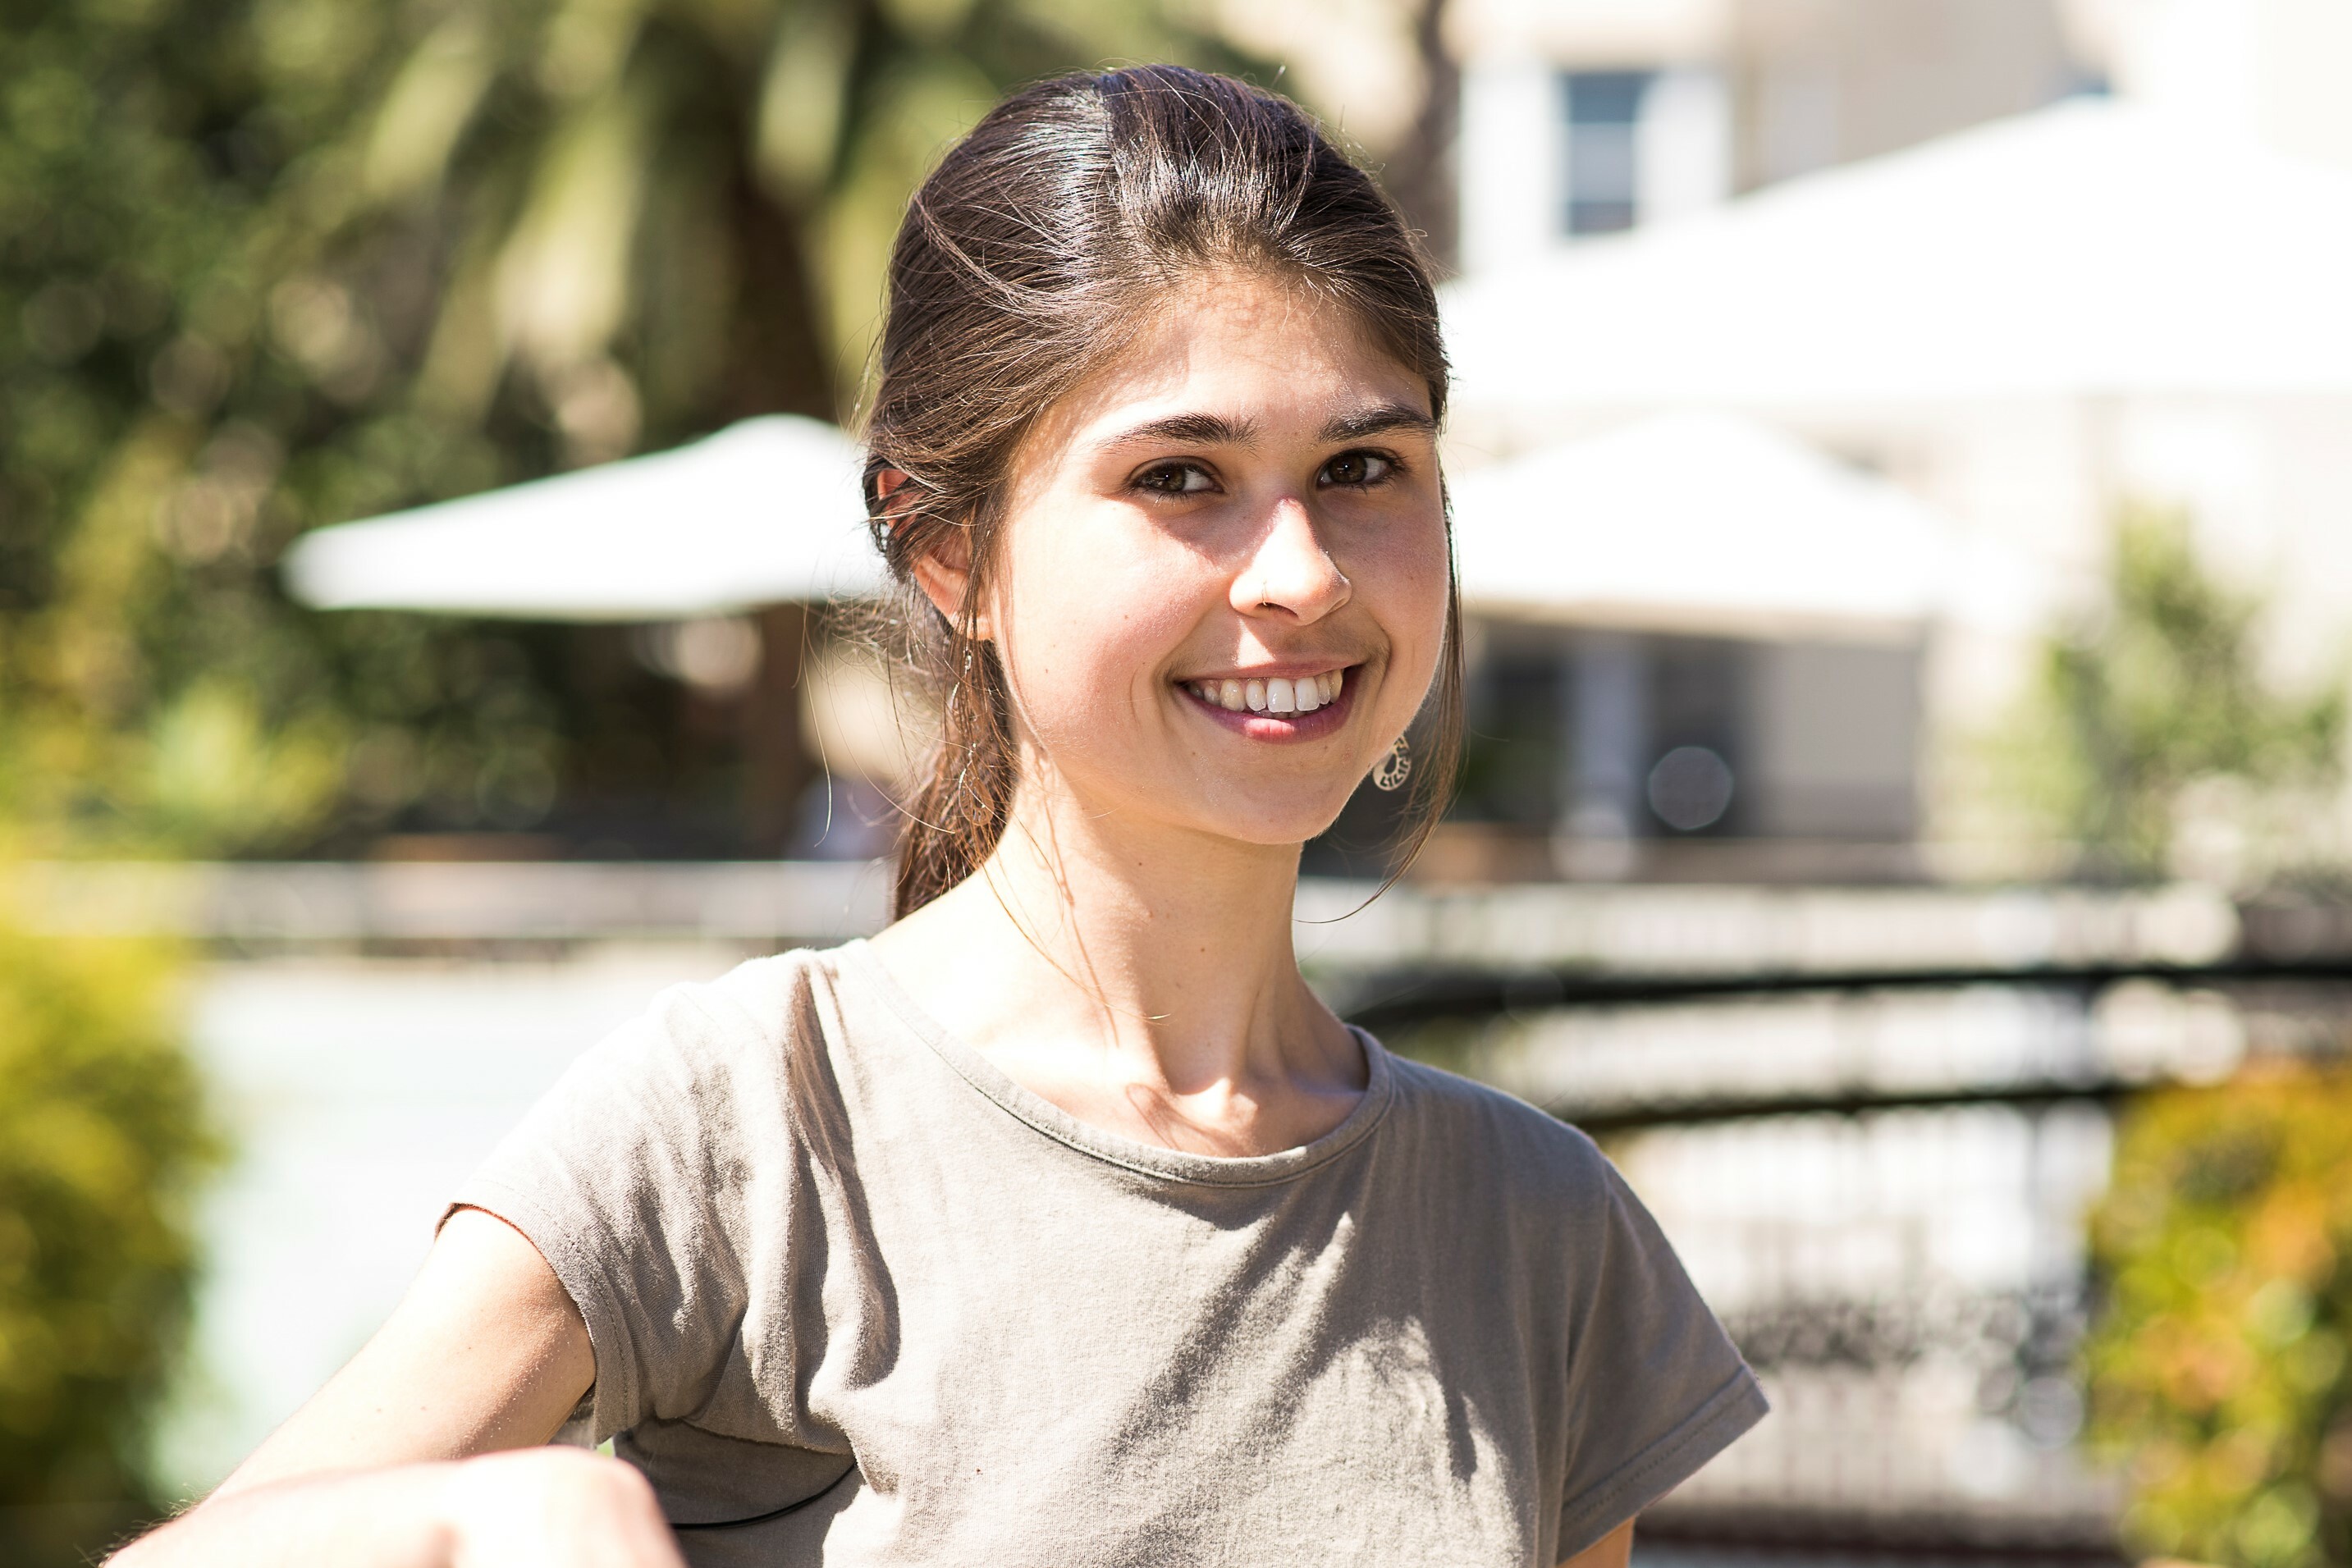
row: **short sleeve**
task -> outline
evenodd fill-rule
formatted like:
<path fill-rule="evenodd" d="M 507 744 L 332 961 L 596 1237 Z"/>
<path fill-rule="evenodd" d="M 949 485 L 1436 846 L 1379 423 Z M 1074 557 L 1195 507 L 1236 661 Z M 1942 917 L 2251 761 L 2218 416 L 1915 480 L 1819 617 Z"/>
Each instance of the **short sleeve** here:
<path fill-rule="evenodd" d="M 666 990 L 647 1011 L 583 1054 L 458 1191 L 450 1207 L 480 1207 L 519 1228 L 541 1253 L 582 1313 L 594 1351 L 595 1385 L 568 1431 L 594 1443 L 653 1419 L 686 1420 L 712 1398 L 746 1311 L 744 1207 L 780 1196 L 757 1192 L 758 1151 L 790 1136 L 777 1082 L 751 1021 L 702 987 Z"/>
<path fill-rule="evenodd" d="M 1600 1159 L 1604 1177 L 1595 1231 L 1578 1250 L 1586 1274 L 1570 1325 L 1566 1412 L 1570 1437 L 1559 1511 L 1559 1559 L 1564 1561 L 1596 1543 L 1692 1475 L 1767 1414 L 1769 1406 L 1752 1373 L 1691 1282 L 1658 1226 L 1612 1166 Z"/>

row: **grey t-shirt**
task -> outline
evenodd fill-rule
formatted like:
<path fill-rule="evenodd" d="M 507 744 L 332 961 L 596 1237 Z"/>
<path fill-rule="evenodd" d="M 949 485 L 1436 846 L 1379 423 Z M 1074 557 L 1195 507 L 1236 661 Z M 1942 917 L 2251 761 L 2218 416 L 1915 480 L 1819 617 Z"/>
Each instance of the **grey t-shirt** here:
<path fill-rule="evenodd" d="M 577 1063 L 457 1197 L 514 1223 L 541 1250 L 586 1319 L 597 1370 L 572 1436 L 604 1440 L 646 1472 L 673 1521 L 739 1521 L 823 1491 L 816 1504 L 770 1522 L 683 1535 L 695 1564 L 954 1564 L 961 1568 L 1166 1568 L 1172 1564 L 1446 1564 L 1547 1568 L 1594 1542 L 1693 1472 L 1765 1413 L 1758 1386 L 1641 1205 L 1587 1137 L 1514 1099 L 1364 1043 L 1370 1084 L 1344 1123 L 1308 1145 L 1262 1157 L 1215 1157 L 1144 1145 L 1091 1128 L 1021 1087 L 923 1014 L 863 945 L 751 961 L 712 985 L 677 987 Z"/>

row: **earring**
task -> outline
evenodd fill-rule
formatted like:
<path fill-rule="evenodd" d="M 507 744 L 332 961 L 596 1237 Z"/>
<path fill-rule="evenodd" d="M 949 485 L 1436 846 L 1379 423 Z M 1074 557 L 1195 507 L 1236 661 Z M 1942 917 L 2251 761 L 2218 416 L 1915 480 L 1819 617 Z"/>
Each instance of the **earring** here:
<path fill-rule="evenodd" d="M 1379 789 L 1391 792 L 1401 788 L 1410 777 L 1412 765 L 1406 739 L 1401 735 L 1372 770 L 1371 780 Z"/>

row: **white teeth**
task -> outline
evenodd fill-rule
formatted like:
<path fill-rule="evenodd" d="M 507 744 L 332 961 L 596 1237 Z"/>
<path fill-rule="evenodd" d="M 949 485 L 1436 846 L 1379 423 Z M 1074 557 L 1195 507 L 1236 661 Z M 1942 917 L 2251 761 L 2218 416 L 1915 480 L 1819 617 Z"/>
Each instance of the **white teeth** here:
<path fill-rule="evenodd" d="M 1344 690 L 1344 671 L 1333 671 L 1310 676 L 1244 680 L 1237 677 L 1183 682 L 1184 690 L 1208 705 L 1236 712 L 1309 713 L 1334 703 Z"/>

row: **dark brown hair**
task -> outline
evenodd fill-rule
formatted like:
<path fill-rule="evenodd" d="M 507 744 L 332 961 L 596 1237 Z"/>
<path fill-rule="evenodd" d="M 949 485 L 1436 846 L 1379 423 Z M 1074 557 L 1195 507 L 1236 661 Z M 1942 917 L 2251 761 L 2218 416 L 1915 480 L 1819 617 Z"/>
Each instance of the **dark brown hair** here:
<path fill-rule="evenodd" d="M 1231 267 L 1270 272 L 1352 313 L 1381 348 L 1425 382 L 1433 416 L 1444 416 L 1448 379 L 1431 273 L 1399 214 L 1370 179 L 1289 101 L 1222 76 L 1160 65 L 1046 80 L 1009 97 L 952 150 L 913 197 L 890 258 L 887 309 L 866 429 L 866 500 L 877 543 L 900 587 L 906 640 L 937 695 L 942 729 L 930 776 L 907 803 L 894 904 L 902 916 L 967 878 L 996 847 L 1016 783 L 1008 692 L 993 645 L 972 635 L 1017 450 L 1039 414 L 1131 343 L 1171 289 L 1209 269 Z M 1414 797 L 1398 864 L 1411 857 L 1444 806 L 1458 753 L 1461 673 L 1458 614 L 1451 589 L 1442 670 L 1414 758 Z M 971 570 L 961 614 L 943 618 L 911 588 L 911 565 L 960 536 Z M 886 497 L 882 478 L 891 469 L 908 478 Z"/>

